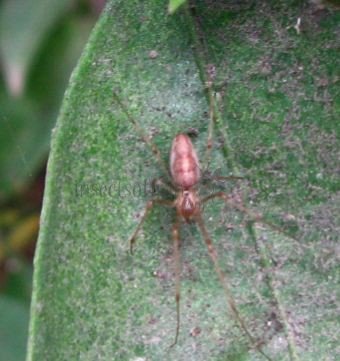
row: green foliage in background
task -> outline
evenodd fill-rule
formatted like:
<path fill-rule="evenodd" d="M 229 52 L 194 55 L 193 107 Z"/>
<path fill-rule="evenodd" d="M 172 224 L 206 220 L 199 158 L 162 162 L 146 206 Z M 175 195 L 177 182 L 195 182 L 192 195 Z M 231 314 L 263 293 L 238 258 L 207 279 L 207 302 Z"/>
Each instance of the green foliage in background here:
<path fill-rule="evenodd" d="M 182 5 L 186 3 L 186 0 L 170 0 L 169 3 L 168 10 L 170 14 L 172 14 L 176 12 Z"/>
<path fill-rule="evenodd" d="M 28 183 L 33 181 L 37 170 L 42 166 L 49 148 L 51 128 L 53 128 L 63 94 L 70 74 L 78 58 L 93 23 L 93 19 L 88 16 L 84 16 L 74 3 L 73 10 L 69 1 L 43 0 L 13 0 L 0 2 L 0 54 L 2 66 L 2 77 L 0 84 L 0 200 L 8 199 L 14 193 L 22 190 Z"/>
<path fill-rule="evenodd" d="M 0 344 L 0 360 L 9 361 L 23 361 L 26 356 L 29 311 L 32 276 L 32 255 L 39 227 L 40 197 L 43 186 L 43 175 L 50 144 L 50 137 L 70 74 L 77 61 L 95 19 L 89 8 L 83 1 L 37 0 L 2 0 L 0 4 L 0 183 Z"/>
<path fill-rule="evenodd" d="M 338 56 L 336 46 L 338 14 L 327 8 L 319 9 L 310 2 L 198 2 L 195 7 L 167 16 L 167 2 L 111 1 L 94 31 L 70 83 L 53 136 L 38 248 L 36 255 L 28 360 L 262 360 L 262 355 L 249 348 L 249 341 L 235 325 L 200 235 L 193 224 L 182 227 L 182 280 L 181 327 L 178 345 L 169 350 L 175 331 L 175 313 L 173 261 L 171 237 L 172 211 L 157 208 L 145 223 L 144 232 L 138 240 L 134 256 L 129 255 L 128 239 L 135 228 L 146 201 L 152 197 L 150 182 L 163 174 L 153 155 L 129 120 L 125 109 L 138 121 L 146 134 L 152 136 L 166 162 L 172 138 L 179 132 L 191 132 L 200 155 L 204 155 L 209 117 L 205 78 L 208 68 L 213 77 L 220 116 L 215 133 L 211 169 L 226 175 L 236 169 L 249 180 L 241 185 L 228 185 L 226 191 L 238 196 L 242 191 L 250 208 L 264 213 L 274 222 L 284 221 L 298 223 L 297 242 L 262 225 L 254 228 L 259 243 L 254 244 L 251 231 L 247 231 L 244 216 L 216 202 L 206 207 L 204 217 L 216 245 L 223 270 L 229 274 L 234 295 L 243 319 L 253 333 L 265 340 L 264 349 L 276 360 L 335 360 L 336 336 L 337 332 L 335 294 L 338 277 L 335 247 L 339 224 L 339 188 L 336 167 L 339 157 L 339 117 Z M 261 264 L 261 247 L 271 254 L 272 264 Z M 289 354 L 284 328 L 288 329 L 293 349 Z M 232 153 L 224 153 L 227 140 Z M 272 276 L 271 288 L 265 280 Z"/>
<path fill-rule="evenodd" d="M 0 320 L 1 318 L 0 343 L 1 350 L 0 354 L 1 360 L 14 361 L 22 360 L 26 352 L 27 331 L 28 317 L 27 309 L 26 305 L 9 297 L 2 296 L 0 299 Z"/>

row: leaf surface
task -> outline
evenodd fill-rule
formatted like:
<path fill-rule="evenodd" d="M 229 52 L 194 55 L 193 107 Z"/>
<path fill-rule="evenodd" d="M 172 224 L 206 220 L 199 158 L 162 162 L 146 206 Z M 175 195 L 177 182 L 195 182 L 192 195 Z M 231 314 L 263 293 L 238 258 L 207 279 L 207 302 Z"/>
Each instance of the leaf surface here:
<path fill-rule="evenodd" d="M 157 208 L 146 221 L 133 258 L 128 252 L 128 241 L 148 200 L 152 197 L 151 181 L 165 174 L 129 119 L 127 112 L 138 122 L 146 135 L 152 137 L 166 163 L 172 138 L 181 131 L 199 134 L 193 139 L 199 154 L 204 157 L 209 119 L 209 105 L 206 92 L 207 71 L 214 80 L 216 101 L 219 111 L 210 168 L 225 175 L 235 170 L 248 176 L 251 182 L 240 185 L 227 184 L 226 191 L 237 196 L 242 193 L 252 209 L 282 219 L 299 221 L 299 244 L 268 227 L 255 226 L 257 236 L 269 250 L 274 262 L 271 267 L 263 269 L 255 246 L 245 226 L 245 216 L 215 201 L 205 207 L 204 218 L 217 248 L 222 270 L 229 274 L 235 299 L 241 315 L 253 334 L 266 340 L 265 349 L 276 360 L 298 359 L 311 361 L 323 359 L 335 347 L 334 292 L 337 277 L 334 253 L 337 220 L 333 210 L 337 207 L 335 163 L 337 157 L 327 151 L 329 145 L 336 146 L 334 117 L 339 110 L 333 101 L 338 95 L 335 85 L 336 50 L 330 46 L 334 40 L 337 15 L 329 12 L 316 25 L 312 16 L 312 5 L 305 3 L 310 16 L 306 32 L 300 35 L 291 27 L 296 19 L 297 5 L 284 2 L 274 6 L 247 2 L 241 5 L 213 3 L 167 16 L 167 2 L 111 1 L 92 35 L 70 83 L 53 137 L 39 241 L 36 257 L 28 361 L 45 360 L 262 360 L 262 355 L 249 348 L 249 341 L 235 325 L 202 239 L 194 225 L 183 225 L 181 233 L 182 244 L 181 327 L 178 345 L 168 349 L 174 338 L 176 323 L 171 227 L 174 215 L 172 210 Z M 287 318 L 282 321 L 264 275 L 273 271 L 273 287 Z M 283 327 L 289 328 L 294 352 L 289 355 Z M 318 81 L 328 85 L 310 86 Z"/>

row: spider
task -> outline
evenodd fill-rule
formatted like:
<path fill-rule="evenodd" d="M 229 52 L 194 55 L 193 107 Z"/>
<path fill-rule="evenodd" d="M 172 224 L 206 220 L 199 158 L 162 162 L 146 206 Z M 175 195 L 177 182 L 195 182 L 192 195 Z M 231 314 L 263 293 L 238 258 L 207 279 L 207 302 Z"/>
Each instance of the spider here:
<path fill-rule="evenodd" d="M 120 99 L 116 98 L 128 118 L 145 142 L 149 145 L 161 166 L 168 176 L 170 184 L 166 183 L 161 179 L 156 180 L 156 184 L 166 189 L 175 196 L 174 200 L 154 198 L 147 202 L 142 216 L 134 232 L 129 240 L 131 254 L 132 254 L 136 240 L 148 215 L 155 205 L 170 207 L 176 210 L 175 221 L 172 228 L 172 236 L 174 244 L 176 320 L 176 328 L 174 341 L 169 347 L 175 346 L 178 340 L 180 328 L 180 242 L 179 230 L 182 222 L 188 223 L 195 222 L 203 236 L 207 250 L 224 291 L 230 310 L 236 321 L 255 348 L 268 360 L 273 360 L 262 350 L 262 342 L 255 339 L 249 330 L 240 315 L 230 289 L 228 278 L 219 265 L 217 253 L 203 219 L 203 207 L 209 200 L 220 199 L 233 208 L 247 215 L 253 223 L 258 222 L 268 225 L 275 230 L 284 233 L 282 229 L 264 219 L 261 215 L 251 211 L 226 193 L 221 191 L 200 198 L 198 188 L 202 177 L 200 164 L 198 156 L 189 136 L 183 133 L 177 134 L 173 140 L 170 152 L 170 172 L 164 164 L 159 150 L 149 137 L 144 134 L 140 125 L 130 114 Z M 211 115 L 206 150 L 208 159 L 212 141 L 212 125 L 215 121 Z M 243 179 L 243 177 L 233 176 L 217 177 L 218 180 L 234 180 Z"/>

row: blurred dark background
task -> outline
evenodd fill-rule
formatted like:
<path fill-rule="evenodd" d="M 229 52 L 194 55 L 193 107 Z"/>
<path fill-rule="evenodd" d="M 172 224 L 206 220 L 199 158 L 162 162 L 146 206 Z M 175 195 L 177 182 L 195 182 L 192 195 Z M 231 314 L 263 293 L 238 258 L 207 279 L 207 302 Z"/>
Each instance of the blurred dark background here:
<path fill-rule="evenodd" d="M 25 359 L 31 294 L 34 252 L 38 234 L 40 214 L 44 188 L 45 172 L 51 136 L 70 75 L 78 60 L 90 33 L 104 5 L 105 0 L 0 0 L 0 165 L 0 361 L 21 361 Z"/>

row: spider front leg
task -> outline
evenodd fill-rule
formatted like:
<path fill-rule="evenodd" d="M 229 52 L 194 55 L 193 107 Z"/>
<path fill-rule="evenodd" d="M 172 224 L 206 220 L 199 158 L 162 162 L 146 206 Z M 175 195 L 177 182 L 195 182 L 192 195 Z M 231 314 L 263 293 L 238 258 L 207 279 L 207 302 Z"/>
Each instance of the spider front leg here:
<path fill-rule="evenodd" d="M 130 247 L 130 252 L 132 255 L 134 245 L 139 232 L 140 231 L 147 216 L 154 206 L 156 204 L 157 204 L 169 207 L 173 207 L 175 206 L 173 201 L 166 200 L 162 199 L 154 199 L 149 201 L 148 201 L 145 208 L 144 213 L 135 231 L 131 237 L 129 241 Z"/>
<path fill-rule="evenodd" d="M 160 166 L 167 175 L 169 179 L 171 179 L 168 168 L 164 162 L 162 158 L 161 153 L 157 146 L 153 143 L 150 136 L 146 135 L 140 123 L 133 117 L 125 104 L 120 98 L 119 94 L 118 94 L 114 92 L 113 94 L 113 98 L 120 107 L 130 123 L 132 124 L 136 131 L 140 135 L 143 140 L 150 148 Z"/>

